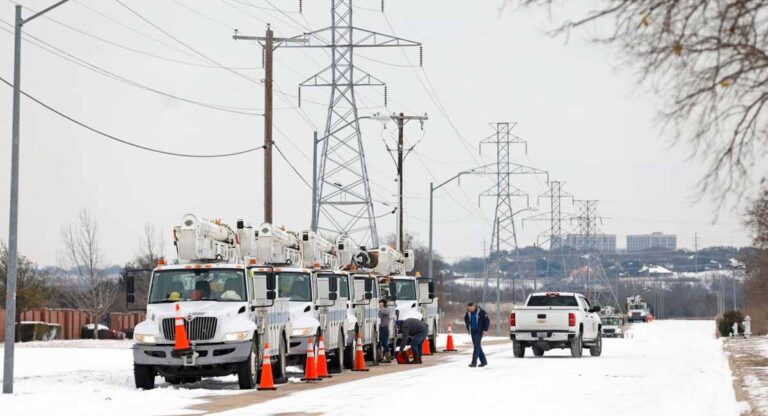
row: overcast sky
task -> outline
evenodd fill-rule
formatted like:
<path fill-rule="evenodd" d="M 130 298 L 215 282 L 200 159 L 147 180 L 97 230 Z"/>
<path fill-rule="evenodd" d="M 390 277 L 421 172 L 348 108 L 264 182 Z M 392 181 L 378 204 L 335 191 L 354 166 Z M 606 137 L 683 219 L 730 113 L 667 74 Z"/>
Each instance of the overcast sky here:
<path fill-rule="evenodd" d="M 453 1 L 423 0 L 386 0 L 386 18 L 379 12 L 380 0 L 356 0 L 355 25 L 424 43 L 424 68 L 418 68 L 418 50 L 362 50 L 356 64 L 388 83 L 389 107 L 384 109 L 382 89 L 358 89 L 360 115 L 392 111 L 431 115 L 422 132 L 416 123 L 408 126 L 407 141 L 418 146 L 406 163 L 406 228 L 426 242 L 429 182 L 447 179 L 458 171 L 493 161 L 490 148 L 478 155 L 476 142 L 492 133 L 488 121 L 516 121 L 515 133 L 529 141 L 528 154 L 516 148 L 515 161 L 551 171 L 551 178 L 567 182 L 565 189 L 579 199 L 599 199 L 604 232 L 617 234 L 621 248 L 626 234 L 660 231 L 677 234 L 680 247 L 692 247 L 695 232 L 703 245 L 745 245 L 749 240 L 739 221 L 740 206 L 721 212 L 715 224 L 715 205 L 699 200 L 695 187 L 704 167 L 688 159 L 689 147 L 672 147 L 654 122 L 658 100 L 636 85 L 631 68 L 618 68 L 615 51 L 590 44 L 581 36 L 553 39 L 542 32 L 549 24 L 545 13 L 498 11 L 500 0 Z M 152 154 L 109 141 L 67 121 L 26 99 L 22 101 L 21 159 L 20 251 L 43 265 L 55 264 L 61 248 L 61 227 L 87 207 L 98 221 L 107 262 L 122 263 L 135 256 L 145 222 L 162 229 L 169 255 L 174 256 L 170 230 L 186 212 L 233 223 L 239 218 L 262 222 L 262 165 L 260 152 L 226 159 L 194 160 Z M 256 146 L 262 143 L 262 118 L 193 105 L 126 84 L 76 65 L 27 42 L 23 44 L 22 89 L 80 121 L 119 137 L 164 150 L 189 153 L 223 153 Z M 24 31 L 73 56 L 136 83 L 183 98 L 230 108 L 262 108 L 263 87 L 225 69 L 204 67 L 212 63 L 141 20 L 112 0 L 74 0 L 24 27 Z M 267 0 L 124 0 L 131 8 L 195 50 L 226 66 L 253 68 L 236 70 L 256 82 L 262 78 L 260 47 L 231 39 L 235 27 L 243 34 L 263 34 L 266 22 L 271 22 L 277 36 L 289 36 L 330 24 L 330 0 L 305 0 L 303 15 L 298 14 L 298 0 L 270 0 L 287 14 L 276 12 Z M 324 125 L 328 89 L 304 89 L 302 110 L 295 109 L 297 84 L 330 63 L 325 51 L 279 50 L 276 55 L 276 94 L 276 141 L 303 176 L 311 178 L 311 133 Z M 484 199 L 478 208 L 478 192 L 492 185 L 492 179 L 468 177 L 436 194 L 435 247 L 449 259 L 482 255 L 484 239 L 490 239 L 494 200 Z M 309 227 L 311 191 L 276 154 L 275 169 L 275 222 L 297 230 Z M 395 203 L 394 166 L 381 140 L 392 142 L 395 128 L 372 121 L 362 122 L 374 198 Z M 0 85 L 0 130 L 5 138 L 0 147 L 0 239 L 7 242 L 12 89 Z M 1 32 L 2 78 L 12 79 L 12 34 Z M 521 244 L 533 244 L 547 223 L 526 222 L 519 228 Z M 530 194 L 533 207 L 545 189 L 544 178 L 514 181 Z M 377 220 L 382 236 L 395 231 L 395 216 L 387 215 Z M 44 8 L 53 0 L 22 0 L 32 11 Z M 13 22 L 13 4 L 1 3 L 3 21 Z M 458 135 L 434 102 L 440 100 Z M 391 209 L 377 203 L 377 215 Z M 438 98 L 428 95 L 430 81 Z"/>

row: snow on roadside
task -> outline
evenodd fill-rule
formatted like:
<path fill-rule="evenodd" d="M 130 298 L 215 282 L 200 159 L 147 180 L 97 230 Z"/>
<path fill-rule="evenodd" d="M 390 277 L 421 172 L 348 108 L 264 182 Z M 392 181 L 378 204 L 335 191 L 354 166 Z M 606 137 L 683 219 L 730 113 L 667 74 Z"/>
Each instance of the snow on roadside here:
<path fill-rule="evenodd" d="M 668 415 L 673 416 L 738 416 L 745 406 L 737 402 L 731 381 L 732 376 L 720 341 L 712 337 L 713 322 L 689 321 L 657 321 L 633 326 L 634 338 L 605 340 L 603 357 L 571 359 L 566 351 L 549 351 L 544 358 L 531 357 L 530 349 L 525 359 L 514 359 L 509 343 L 487 347 L 489 368 L 467 368 L 469 353 L 459 353 L 446 364 L 384 375 L 359 381 L 296 393 L 257 405 L 222 413 L 226 416 L 307 412 L 330 415 L 358 415 L 361 411 L 359 406 L 350 406 L 345 403 L 380 403 L 380 406 L 366 406 L 366 415 L 391 415 L 393 399 L 398 411 L 414 414 L 494 414 L 511 413 L 548 415 L 552 414 L 585 415 L 619 414 L 626 416 Z"/>
<path fill-rule="evenodd" d="M 0 395 L 0 412 L 3 416 L 70 415 L 74 416 L 108 414 L 112 416 L 123 415 L 144 415 L 159 414 L 166 415 L 195 413 L 183 409 L 201 401 L 199 397 L 219 394 L 239 394 L 236 379 L 232 377 L 207 380 L 182 388 L 166 385 L 159 376 L 156 381 L 160 387 L 151 391 L 135 390 L 132 369 L 132 358 L 131 341 L 114 341 L 76 340 L 67 341 L 38 342 L 17 344 L 15 352 L 15 382 L 13 395 Z"/>

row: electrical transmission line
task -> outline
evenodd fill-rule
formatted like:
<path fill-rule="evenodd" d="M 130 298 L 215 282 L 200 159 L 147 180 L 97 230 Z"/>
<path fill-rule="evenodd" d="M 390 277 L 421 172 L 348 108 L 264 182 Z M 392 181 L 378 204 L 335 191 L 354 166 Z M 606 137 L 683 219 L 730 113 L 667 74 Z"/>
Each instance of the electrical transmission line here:
<path fill-rule="evenodd" d="M 556 251 L 559 251 L 560 257 L 559 265 L 554 269 L 556 277 L 563 278 L 567 277 L 567 269 L 565 252 L 565 248 L 563 242 L 563 223 L 564 219 L 563 206 L 563 201 L 569 199 L 573 202 L 573 196 L 563 190 L 565 182 L 555 180 L 551 180 L 548 189 L 545 193 L 539 195 L 537 203 L 540 205 L 542 199 L 549 199 L 549 211 L 524 219 L 523 222 L 529 221 L 546 222 L 549 224 L 549 228 L 537 237 L 537 245 L 541 246 L 548 244 L 549 250 L 546 260 L 546 267 L 545 280 L 548 280 L 553 269 L 552 264 L 552 260 Z M 536 280 L 534 280 L 534 290 L 537 290 Z"/>

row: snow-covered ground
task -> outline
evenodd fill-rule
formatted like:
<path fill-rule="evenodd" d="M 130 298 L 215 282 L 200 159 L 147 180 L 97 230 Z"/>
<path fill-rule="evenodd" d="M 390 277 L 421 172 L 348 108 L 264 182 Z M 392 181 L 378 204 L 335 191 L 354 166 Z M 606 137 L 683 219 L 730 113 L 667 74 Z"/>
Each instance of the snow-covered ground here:
<path fill-rule="evenodd" d="M 603 357 L 572 359 L 563 351 L 551 351 L 543 358 L 513 358 L 509 342 L 486 347 L 490 365 L 486 368 L 468 368 L 468 353 L 456 354 L 443 364 L 304 391 L 256 405 L 223 413 L 227 415 L 263 415 L 300 412 L 334 415 L 360 415 L 361 407 L 350 402 L 364 403 L 366 415 L 399 413 L 418 414 L 499 414 L 503 413 L 588 415 L 619 414 L 626 416 L 737 416 L 744 405 L 736 402 L 729 369 L 720 341 L 713 338 L 713 323 L 692 321 L 656 321 L 632 326 L 633 338 L 605 340 Z M 241 394 L 233 377 L 211 380 L 180 388 L 163 385 L 152 391 L 137 391 L 133 387 L 130 341 L 85 341 L 22 344 L 17 348 L 16 391 L 15 395 L 0 395 L 0 416 L 107 414 L 111 415 L 162 415 L 195 413 L 183 408 L 201 402 L 203 396 Z M 466 335 L 456 333 L 457 344 L 466 341 Z M 265 394 L 257 391 L 243 394 Z"/>
<path fill-rule="evenodd" d="M 465 353 L 440 366 L 390 374 L 351 383 L 302 392 L 246 408 L 226 412 L 221 415 L 258 415 L 301 412 L 335 415 L 360 415 L 360 406 L 344 405 L 351 400 L 374 405 L 366 405 L 366 416 L 391 414 L 394 406 L 398 413 L 413 414 L 457 414 L 596 415 L 620 414 L 624 416 L 737 416 L 746 406 L 737 402 L 731 382 L 731 374 L 720 340 L 713 339 L 713 322 L 683 321 L 656 321 L 649 324 L 639 324 L 632 327 L 633 339 L 606 339 L 603 357 L 572 359 L 563 351 L 549 351 L 544 358 L 533 358 L 529 352 L 525 359 L 514 359 L 509 344 L 487 347 L 489 366 L 485 368 L 467 368 L 469 358 Z"/>

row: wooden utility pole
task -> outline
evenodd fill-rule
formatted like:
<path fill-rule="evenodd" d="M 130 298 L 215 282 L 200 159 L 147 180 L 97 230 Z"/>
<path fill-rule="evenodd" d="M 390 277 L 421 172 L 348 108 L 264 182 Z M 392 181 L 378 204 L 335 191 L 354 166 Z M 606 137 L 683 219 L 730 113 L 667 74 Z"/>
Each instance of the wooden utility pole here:
<path fill-rule="evenodd" d="M 423 122 L 429 119 L 426 114 L 422 116 L 407 116 L 403 113 L 393 114 L 388 117 L 396 122 L 398 127 L 397 157 L 395 161 L 397 171 L 399 191 L 398 194 L 398 216 L 397 249 L 402 252 L 405 249 L 404 244 L 405 235 L 404 234 L 404 211 L 403 207 L 404 195 L 404 182 L 403 178 L 404 164 L 405 157 L 412 151 L 415 145 L 406 150 L 404 144 L 404 127 L 409 121 L 416 120 L 420 121 L 423 129 Z M 378 119 L 384 119 L 388 116 L 374 118 Z M 392 151 L 389 147 L 387 150 Z"/>
<path fill-rule="evenodd" d="M 302 37 L 296 38 L 275 38 L 270 25 L 268 23 L 265 37 L 246 36 L 238 35 L 236 30 L 233 39 L 238 40 L 249 40 L 256 41 L 262 46 L 264 51 L 263 62 L 265 73 L 264 85 L 265 89 L 264 98 L 264 213 L 264 222 L 269 223 L 273 223 L 273 190 L 272 147 L 274 143 L 273 138 L 273 58 L 274 50 L 282 44 L 291 42 L 298 43 L 306 43 L 306 39 Z"/>

